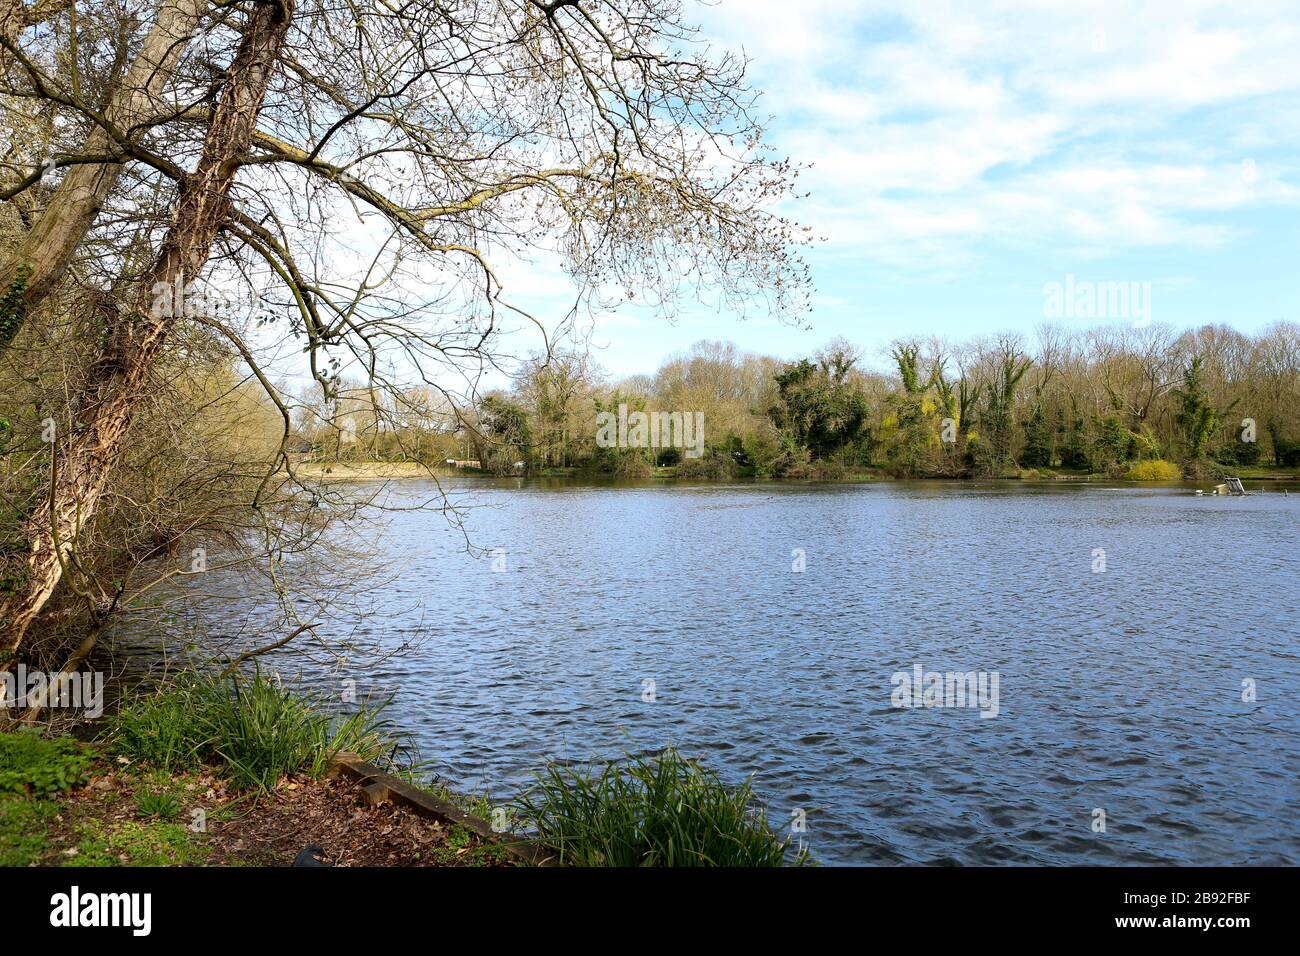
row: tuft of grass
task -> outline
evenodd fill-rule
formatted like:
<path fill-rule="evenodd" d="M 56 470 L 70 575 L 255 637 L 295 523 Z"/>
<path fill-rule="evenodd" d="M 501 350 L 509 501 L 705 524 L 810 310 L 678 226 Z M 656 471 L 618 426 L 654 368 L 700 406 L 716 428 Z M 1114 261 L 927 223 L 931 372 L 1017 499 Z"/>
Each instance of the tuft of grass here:
<path fill-rule="evenodd" d="M 92 757 L 81 744 L 69 737 L 46 739 L 34 730 L 22 730 L 16 733 L 0 733 L 0 795 L 7 794 L 28 795 L 40 798 L 51 796 L 83 782 Z"/>
<path fill-rule="evenodd" d="M 192 770 L 204 763 L 217 763 L 236 789 L 270 790 L 283 775 L 301 772 L 318 778 L 338 752 L 350 751 L 374 763 L 391 764 L 400 747 L 382 714 L 385 704 L 342 714 L 322 695 L 301 695 L 258 672 L 250 677 L 189 675 L 147 697 L 125 704 L 114 718 L 111 735 L 114 751 L 170 772 Z"/>
<path fill-rule="evenodd" d="M 505 848 L 497 844 L 484 841 L 474 832 L 459 824 L 454 824 L 449 828 L 447 843 L 432 850 L 430 858 L 434 865 L 442 866 L 473 867 L 489 867 L 514 866 L 519 865 Z"/>
<path fill-rule="evenodd" d="M 176 820 L 182 809 L 181 801 L 175 793 L 148 789 L 135 792 L 134 799 L 139 813 L 142 817 L 161 820 L 167 822 Z"/>
<path fill-rule="evenodd" d="M 453 789 L 435 773 L 422 788 L 452 804 L 465 813 L 486 820 L 491 821 L 497 808 L 487 793 L 477 794 L 461 792 Z"/>
<path fill-rule="evenodd" d="M 284 773 L 303 772 L 318 778 L 338 752 L 350 751 L 374 763 L 386 758 L 391 748 L 379 710 L 360 710 L 351 714 L 331 714 L 327 701 L 319 697 L 300 697 L 264 679 L 239 686 L 226 705 L 215 710 L 218 738 L 215 752 L 225 763 L 232 782 L 238 787 L 269 789 Z"/>
<path fill-rule="evenodd" d="M 749 779 L 737 787 L 726 786 L 715 774 L 670 748 L 655 756 L 628 757 L 625 763 L 604 765 L 600 770 L 551 764 L 537 776 L 535 784 L 515 801 L 516 813 L 536 829 L 537 840 L 555 851 L 561 862 L 585 866 L 764 867 L 809 863 L 807 850 L 792 851 L 789 840 L 781 840 L 768 825 L 764 811 L 757 806 Z"/>
<path fill-rule="evenodd" d="M 1131 469 L 1125 474 L 1125 479 L 1135 481 L 1179 481 L 1182 477 L 1182 470 L 1177 464 L 1161 459 L 1153 459 L 1135 463 Z"/>
<path fill-rule="evenodd" d="M 191 675 L 186 675 L 154 693 L 125 702 L 111 721 L 111 737 L 115 751 L 169 773 L 176 773 L 197 769 L 212 746 L 212 728 L 205 716 L 211 711 L 214 686 Z"/>

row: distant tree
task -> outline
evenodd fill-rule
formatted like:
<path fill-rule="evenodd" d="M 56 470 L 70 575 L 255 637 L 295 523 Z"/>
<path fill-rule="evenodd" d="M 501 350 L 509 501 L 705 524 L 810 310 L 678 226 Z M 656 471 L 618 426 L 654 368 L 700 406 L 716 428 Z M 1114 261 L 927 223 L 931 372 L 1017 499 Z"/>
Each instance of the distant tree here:
<path fill-rule="evenodd" d="M 788 365 L 775 376 L 777 399 L 768 412 L 774 424 L 789 436 L 798 447 L 805 448 L 814 460 L 825 459 L 866 437 L 869 411 L 863 391 L 847 376 L 852 364 L 842 352 L 836 352 L 825 361 L 816 364 L 806 359 Z"/>
<path fill-rule="evenodd" d="M 1020 457 L 1020 464 L 1027 468 L 1050 468 L 1054 457 L 1051 427 L 1047 420 L 1043 404 L 1039 402 L 1034 408 L 1025 426 L 1025 441 Z"/>
<path fill-rule="evenodd" d="M 517 461 L 527 462 L 531 455 L 531 439 L 527 411 L 519 404 L 502 395 L 490 394 L 482 399 L 478 407 L 478 423 L 476 444 L 481 467 L 496 474 L 507 474 L 514 471 Z"/>
<path fill-rule="evenodd" d="M 531 357 L 514 378 L 514 390 L 522 405 L 528 410 L 532 451 L 541 467 L 568 467 L 593 437 L 585 433 L 591 420 L 588 412 L 600 372 L 586 353 L 574 350 L 557 350 Z"/>
<path fill-rule="evenodd" d="M 1094 420 L 1094 426 L 1097 433 L 1092 445 L 1090 460 L 1092 467 L 1104 472 L 1113 473 L 1124 470 L 1122 465 L 1132 459 L 1134 452 L 1134 435 L 1125 425 L 1123 418 L 1117 414 L 1111 414 Z"/>
<path fill-rule="evenodd" d="M 1021 352 L 1018 341 L 1008 336 L 999 340 L 996 367 L 996 377 L 987 392 L 982 418 L 985 443 L 982 469 L 986 474 L 999 475 L 1013 460 L 1014 431 L 1016 392 L 1021 381 L 1032 364 L 1032 360 Z"/>
<path fill-rule="evenodd" d="M 1061 465 L 1065 468 L 1083 470 L 1090 468 L 1089 440 L 1085 421 L 1079 411 L 1077 400 L 1071 395 L 1067 412 L 1067 422 L 1064 428 L 1064 435 L 1061 447 Z"/>
<path fill-rule="evenodd" d="M 1235 401 L 1225 410 L 1216 409 L 1211 403 L 1203 382 L 1203 357 L 1199 354 L 1193 356 L 1184 369 L 1181 388 L 1175 390 L 1181 406 L 1176 416 L 1188 461 L 1198 461 L 1206 457 L 1207 449 L 1212 438 L 1226 415 L 1236 403 Z"/>
<path fill-rule="evenodd" d="M 915 343 L 898 343 L 891 350 L 902 388 L 887 399 L 893 414 L 886 419 L 887 428 L 882 430 L 882 441 L 889 466 L 905 478 L 927 474 L 933 467 L 935 449 L 941 442 L 941 423 L 937 414 L 937 404 L 927 398 L 929 382 L 921 378 L 920 346 Z"/>

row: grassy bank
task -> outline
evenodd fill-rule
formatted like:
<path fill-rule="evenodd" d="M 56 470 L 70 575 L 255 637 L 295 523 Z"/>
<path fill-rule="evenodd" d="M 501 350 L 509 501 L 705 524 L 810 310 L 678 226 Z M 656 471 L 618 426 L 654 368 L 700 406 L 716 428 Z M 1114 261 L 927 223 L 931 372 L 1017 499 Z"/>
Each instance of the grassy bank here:
<path fill-rule="evenodd" d="M 330 864 L 402 866 L 519 866 L 503 847 L 458 823 L 434 820 L 393 804 L 367 805 L 356 785 L 330 773 L 335 755 L 345 751 L 415 784 L 423 768 L 383 718 L 382 707 L 340 714 L 324 699 L 296 694 L 263 677 L 205 677 L 189 674 L 155 692 L 125 702 L 93 743 L 22 730 L 0 733 L 0 866 L 82 866 L 289 865 L 304 848 L 317 844 Z M 479 819 L 515 821 L 513 829 L 539 842 L 564 864 L 588 866 L 776 866 L 809 860 L 773 832 L 748 783 L 734 788 L 670 748 L 661 754 L 604 765 L 598 770 L 550 766 L 515 803 L 496 808 L 484 797 L 464 797 L 435 779 L 425 784 L 433 793 Z"/>
<path fill-rule="evenodd" d="M 425 819 L 397 806 L 359 804 L 356 785 L 329 776 L 333 756 L 345 750 L 391 768 L 413 770 L 411 762 L 401 762 L 402 743 L 390 733 L 379 708 L 338 715 L 321 699 L 297 695 L 260 676 L 232 679 L 189 676 L 123 706 L 97 740 L 86 744 L 69 737 L 47 738 L 30 729 L 0 734 L 0 866 L 80 866 L 289 865 L 306 846 L 320 845 L 324 861 L 339 865 L 480 866 L 517 865 L 503 849 L 462 826 Z"/>

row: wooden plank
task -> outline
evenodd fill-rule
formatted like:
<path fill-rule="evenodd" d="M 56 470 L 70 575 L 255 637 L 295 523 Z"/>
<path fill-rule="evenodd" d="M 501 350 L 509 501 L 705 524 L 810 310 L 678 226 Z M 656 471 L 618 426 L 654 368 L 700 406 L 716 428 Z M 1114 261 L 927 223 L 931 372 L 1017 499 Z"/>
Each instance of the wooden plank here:
<path fill-rule="evenodd" d="M 352 753 L 339 753 L 335 758 L 330 771 L 345 775 L 359 784 L 370 803 L 387 802 L 403 806 L 422 816 L 449 824 L 458 824 L 471 830 L 483 839 L 501 846 L 515 857 L 531 865 L 544 866 L 558 865 L 553 853 L 534 842 L 495 832 L 487 821 L 466 813 L 451 803 L 383 771 Z"/>

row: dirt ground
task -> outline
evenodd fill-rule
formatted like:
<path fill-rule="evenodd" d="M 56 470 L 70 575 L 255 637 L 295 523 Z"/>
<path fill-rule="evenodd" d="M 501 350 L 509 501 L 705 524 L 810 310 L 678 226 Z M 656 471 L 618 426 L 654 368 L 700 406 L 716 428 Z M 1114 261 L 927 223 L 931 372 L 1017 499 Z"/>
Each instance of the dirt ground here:
<path fill-rule="evenodd" d="M 285 778 L 269 795 L 232 795 L 218 776 L 206 774 L 179 775 L 137 774 L 125 767 L 101 772 L 82 787 L 58 796 L 57 811 L 47 815 L 47 845 L 38 862 L 45 865 L 149 865 L 288 866 L 309 845 L 321 846 L 323 863 L 335 866 L 511 866 L 517 862 L 503 850 L 464 827 L 440 823 L 394 805 L 363 805 L 360 789 L 344 778 L 315 781 L 305 777 Z"/>

